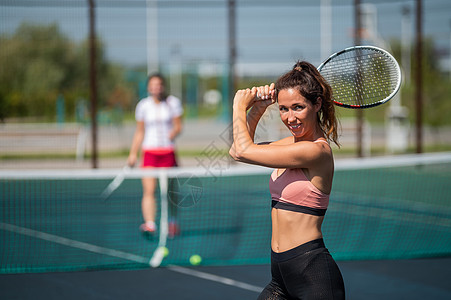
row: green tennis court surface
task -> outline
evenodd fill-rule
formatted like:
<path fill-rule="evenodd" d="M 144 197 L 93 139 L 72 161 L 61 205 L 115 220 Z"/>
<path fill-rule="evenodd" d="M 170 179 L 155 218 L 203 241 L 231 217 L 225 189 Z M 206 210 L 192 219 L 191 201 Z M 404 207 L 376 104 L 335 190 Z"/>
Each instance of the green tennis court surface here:
<path fill-rule="evenodd" d="M 2 193 L 14 191 L 14 199 L 4 202 L 4 212 L 1 225 L 2 240 L 7 242 L 1 247 L 2 257 L 7 257 L 8 261 L 1 264 L 4 272 L 10 268 L 19 271 L 43 271 L 90 268 L 121 267 L 131 268 L 138 267 L 146 267 L 158 243 L 158 236 L 150 238 L 141 234 L 138 229 L 142 221 L 140 206 L 141 184 L 139 179 L 129 179 L 105 202 L 99 196 L 109 180 L 15 180 L 2 183 Z M 181 235 L 166 243 L 170 252 L 163 264 L 189 264 L 189 257 L 194 254 L 200 254 L 204 264 L 235 264 L 243 262 L 258 263 L 267 263 L 270 224 L 269 215 L 270 208 L 267 191 L 266 175 L 249 177 L 240 176 L 221 179 L 215 178 L 200 178 L 202 196 L 193 200 L 187 198 L 177 210 L 177 219 L 181 229 Z"/>
<path fill-rule="evenodd" d="M 20 174 L 4 172 L 0 181 L 1 211 L 0 229 L 1 239 L 1 273 L 39 272 L 121 268 L 126 269 L 146 268 L 158 244 L 158 236 L 151 238 L 142 235 L 138 229 L 142 219 L 140 209 L 141 187 L 138 173 L 125 180 L 106 202 L 99 197 L 114 175 L 102 176 L 86 173 L 43 173 L 40 179 L 31 172 Z M 427 163 L 417 158 L 408 163 L 399 164 L 400 160 L 382 163 L 373 159 L 366 167 L 363 161 L 353 167 L 338 163 L 329 208 L 323 227 L 326 245 L 337 260 L 398 259 L 421 257 L 449 256 L 451 252 L 451 217 L 450 196 L 451 188 L 450 155 L 446 154 Z M 202 266 L 244 265 L 269 263 L 270 236 L 270 196 L 268 190 L 269 171 L 234 174 L 232 168 L 220 176 L 205 176 L 205 170 L 196 171 L 181 170 L 170 175 L 178 181 L 177 219 L 181 229 L 181 235 L 166 241 L 169 254 L 162 262 L 162 266 L 176 265 L 189 266 L 189 257 L 195 253 L 202 257 Z M 170 190 L 169 204 L 176 202 Z"/>

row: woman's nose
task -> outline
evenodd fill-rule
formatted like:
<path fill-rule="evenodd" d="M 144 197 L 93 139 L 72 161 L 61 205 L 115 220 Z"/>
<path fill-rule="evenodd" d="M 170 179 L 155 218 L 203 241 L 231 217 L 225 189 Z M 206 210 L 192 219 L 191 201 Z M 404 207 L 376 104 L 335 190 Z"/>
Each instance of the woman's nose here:
<path fill-rule="evenodd" d="M 294 112 L 290 109 L 288 113 L 288 121 L 291 122 L 296 120 Z"/>

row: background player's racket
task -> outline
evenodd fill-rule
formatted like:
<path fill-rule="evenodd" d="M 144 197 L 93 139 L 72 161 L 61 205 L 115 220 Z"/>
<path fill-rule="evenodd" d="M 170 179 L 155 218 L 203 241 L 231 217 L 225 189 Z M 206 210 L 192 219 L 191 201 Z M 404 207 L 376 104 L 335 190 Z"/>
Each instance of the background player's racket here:
<path fill-rule="evenodd" d="M 123 167 L 123 168 L 119 173 L 105 189 L 102 193 L 101 196 L 102 200 L 106 201 L 117 188 L 121 185 L 125 178 L 125 175 L 130 171 L 131 167 L 127 165 L 128 166 Z"/>
<path fill-rule="evenodd" d="M 335 104 L 342 107 L 351 108 L 370 108 L 384 103 L 390 100 L 398 91 L 401 84 L 401 73 L 399 65 L 393 56 L 385 50 L 372 46 L 353 46 L 333 54 L 318 67 L 318 70 L 331 86 L 333 93 L 333 99 Z"/>
<path fill-rule="evenodd" d="M 160 208 L 161 212 L 160 217 L 160 231 L 159 242 L 157 247 L 149 261 L 149 265 L 154 268 L 160 266 L 165 254 L 166 243 L 168 235 L 168 176 L 166 170 L 162 168 L 159 175 L 160 193 L 161 203 Z"/>

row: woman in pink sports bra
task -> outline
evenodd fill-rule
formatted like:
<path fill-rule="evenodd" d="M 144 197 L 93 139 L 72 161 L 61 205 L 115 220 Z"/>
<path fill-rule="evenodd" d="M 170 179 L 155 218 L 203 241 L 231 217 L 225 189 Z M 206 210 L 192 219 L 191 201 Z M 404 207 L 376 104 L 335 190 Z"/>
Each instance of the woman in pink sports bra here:
<path fill-rule="evenodd" d="M 321 229 L 329 201 L 334 170 L 333 154 L 328 142 L 333 142 L 338 145 L 337 126 L 331 88 L 313 65 L 304 61 L 296 63 L 293 69 L 282 76 L 274 84 L 236 91 L 233 106 L 233 143 L 229 154 L 237 161 L 270 167 L 275 169 L 268 181 L 272 200 L 272 210 L 271 267 L 272 279 L 257 299 L 345 299 L 344 283 L 340 270 L 325 246 Z M 254 144 L 254 135 L 258 122 L 268 106 L 278 102 L 281 120 L 293 135 L 273 143 Z"/>

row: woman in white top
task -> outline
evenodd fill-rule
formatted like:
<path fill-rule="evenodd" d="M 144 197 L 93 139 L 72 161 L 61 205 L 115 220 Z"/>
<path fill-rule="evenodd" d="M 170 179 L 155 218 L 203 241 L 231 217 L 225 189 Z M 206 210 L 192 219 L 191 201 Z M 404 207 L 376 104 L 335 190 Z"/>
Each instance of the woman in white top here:
<path fill-rule="evenodd" d="M 180 99 L 165 93 L 165 82 L 163 77 L 157 73 L 148 77 L 147 88 L 149 96 L 140 100 L 136 107 L 135 116 L 137 124 L 128 160 L 128 165 L 132 166 L 136 164 L 139 150 L 142 149 L 142 168 L 174 167 L 177 166 L 175 151 L 174 140 L 180 133 L 182 129 L 182 120 L 183 108 Z M 157 182 L 156 178 L 142 178 L 143 193 L 142 202 L 142 211 L 144 222 L 140 227 L 141 231 L 153 234 L 156 230 L 155 219 L 156 210 L 155 195 L 155 191 Z M 169 225 L 169 235 L 172 236 L 178 233 L 178 228 L 172 219 Z"/>

